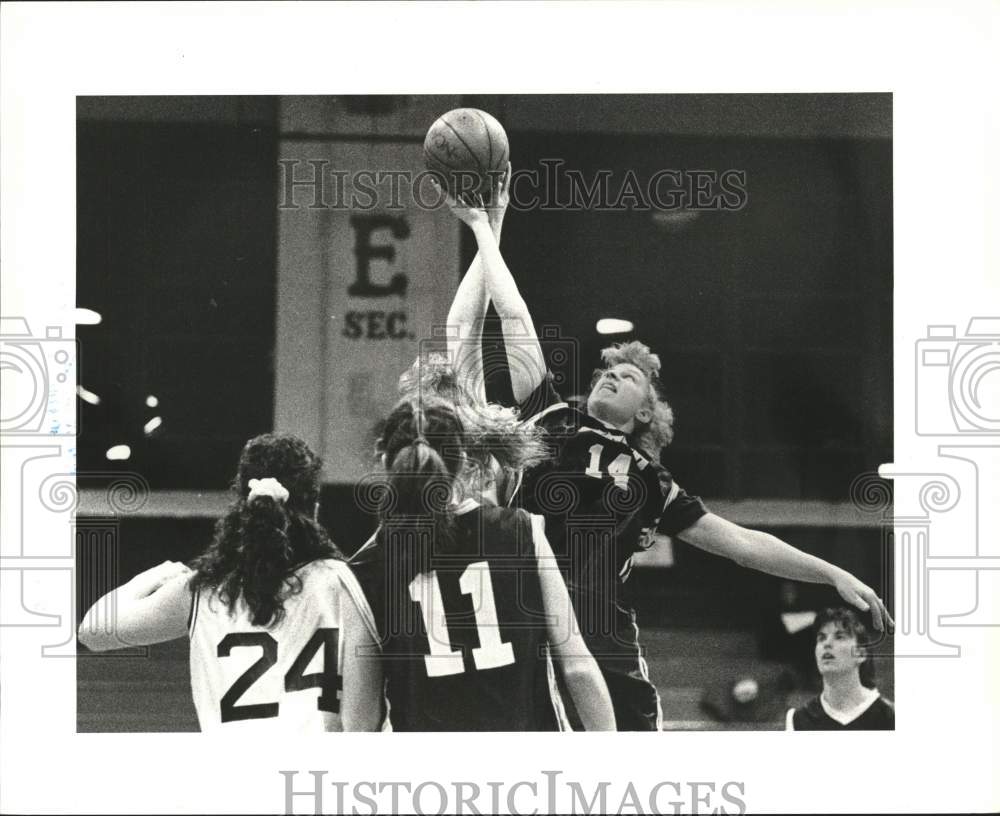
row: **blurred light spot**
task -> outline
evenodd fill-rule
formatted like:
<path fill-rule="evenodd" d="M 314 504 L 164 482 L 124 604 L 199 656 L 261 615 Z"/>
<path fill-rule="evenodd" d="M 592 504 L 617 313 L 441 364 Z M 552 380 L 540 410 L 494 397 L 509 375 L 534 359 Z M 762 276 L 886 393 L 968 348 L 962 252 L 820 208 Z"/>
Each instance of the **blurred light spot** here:
<path fill-rule="evenodd" d="M 145 402 L 147 407 L 154 408 L 158 406 L 159 402 L 157 397 L 153 395 L 148 395 Z"/>
<path fill-rule="evenodd" d="M 737 682 L 732 689 L 733 698 L 739 703 L 744 704 L 751 702 L 756 699 L 759 693 L 759 686 L 755 679 L 751 678 L 744 678 Z"/>
<path fill-rule="evenodd" d="M 95 406 L 100 404 L 100 397 L 96 394 L 88 390 L 82 386 L 78 385 L 77 388 L 77 393 L 80 399 L 87 403 Z"/>
<path fill-rule="evenodd" d="M 98 312 L 84 308 L 76 308 L 74 311 L 76 325 L 99 325 L 102 321 L 102 316 Z"/>
<path fill-rule="evenodd" d="M 602 335 L 625 333 L 630 332 L 634 330 L 634 325 L 631 321 L 613 318 L 604 318 L 597 321 L 596 328 L 597 332 Z"/>
<path fill-rule="evenodd" d="M 122 444 L 111 447 L 106 453 L 106 458 L 112 461 L 129 459 L 131 455 L 131 451 L 130 446 Z"/>
<path fill-rule="evenodd" d="M 651 216 L 652 220 L 659 227 L 668 231 L 680 231 L 686 228 L 699 218 L 700 213 L 697 211 L 685 210 L 671 210 L 667 211 L 656 211 Z"/>
<path fill-rule="evenodd" d="M 144 432 L 147 436 L 150 434 L 162 425 L 162 417 L 156 415 L 144 425 Z"/>

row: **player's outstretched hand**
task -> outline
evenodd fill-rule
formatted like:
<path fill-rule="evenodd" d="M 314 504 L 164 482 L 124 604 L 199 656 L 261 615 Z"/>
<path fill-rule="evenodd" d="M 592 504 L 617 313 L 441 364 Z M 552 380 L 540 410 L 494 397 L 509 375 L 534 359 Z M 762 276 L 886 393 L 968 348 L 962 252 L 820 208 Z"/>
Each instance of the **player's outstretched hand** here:
<path fill-rule="evenodd" d="M 844 577 L 837 581 L 836 586 L 837 591 L 845 601 L 862 611 L 871 613 L 874 628 L 878 631 L 887 631 L 892 632 L 894 628 L 894 622 L 882 601 L 872 589 L 852 575 L 845 573 Z"/>

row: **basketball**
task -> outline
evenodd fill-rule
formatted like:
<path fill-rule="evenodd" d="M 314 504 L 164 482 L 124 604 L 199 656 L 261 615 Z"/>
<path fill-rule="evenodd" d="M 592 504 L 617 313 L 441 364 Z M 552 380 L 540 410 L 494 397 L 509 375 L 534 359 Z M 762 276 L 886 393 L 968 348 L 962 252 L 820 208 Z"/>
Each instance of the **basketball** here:
<path fill-rule="evenodd" d="M 430 126 L 424 141 L 424 157 L 426 166 L 452 195 L 467 193 L 479 193 L 489 202 L 492 189 L 506 169 L 509 158 L 509 144 L 503 126 L 490 114 L 474 108 L 458 108 L 445 113 Z"/>

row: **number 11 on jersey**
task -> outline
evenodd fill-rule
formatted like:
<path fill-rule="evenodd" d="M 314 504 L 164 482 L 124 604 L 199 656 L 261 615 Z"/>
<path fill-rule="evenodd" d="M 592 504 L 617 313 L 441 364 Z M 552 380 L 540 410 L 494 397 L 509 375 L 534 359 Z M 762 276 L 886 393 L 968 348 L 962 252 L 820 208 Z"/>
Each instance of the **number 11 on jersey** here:
<path fill-rule="evenodd" d="M 515 659 L 512 644 L 501 640 L 494 592 L 488 562 L 483 561 L 470 564 L 460 577 L 459 586 L 463 594 L 471 596 L 476 622 L 477 637 L 480 645 L 471 651 L 476 670 L 486 670 L 514 663 Z M 464 669 L 462 651 L 450 649 L 451 642 L 437 571 L 433 570 L 415 577 L 408 586 L 412 600 L 420 606 L 431 654 L 424 657 L 428 677 L 438 677 L 462 673 Z"/>

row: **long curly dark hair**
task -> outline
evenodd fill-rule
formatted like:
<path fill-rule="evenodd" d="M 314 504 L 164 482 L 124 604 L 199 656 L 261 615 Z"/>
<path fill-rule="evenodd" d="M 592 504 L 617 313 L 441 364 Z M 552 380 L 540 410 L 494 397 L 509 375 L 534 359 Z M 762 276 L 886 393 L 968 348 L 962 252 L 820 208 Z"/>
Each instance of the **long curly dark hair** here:
<path fill-rule="evenodd" d="M 243 449 L 232 488 L 235 497 L 224 516 L 216 524 L 213 542 L 190 566 L 196 571 L 190 585 L 194 593 L 205 587 L 215 590 L 232 615 L 241 596 L 249 608 L 253 625 L 268 626 L 284 618 L 284 600 L 302 590 L 301 582 L 293 573 L 301 566 L 317 559 L 344 558 L 314 517 L 319 496 L 321 461 L 301 439 L 291 435 L 264 434 L 248 441 Z M 269 496 L 256 496 L 252 502 L 248 501 L 250 479 L 276 478 L 289 493 L 284 503 Z"/>

